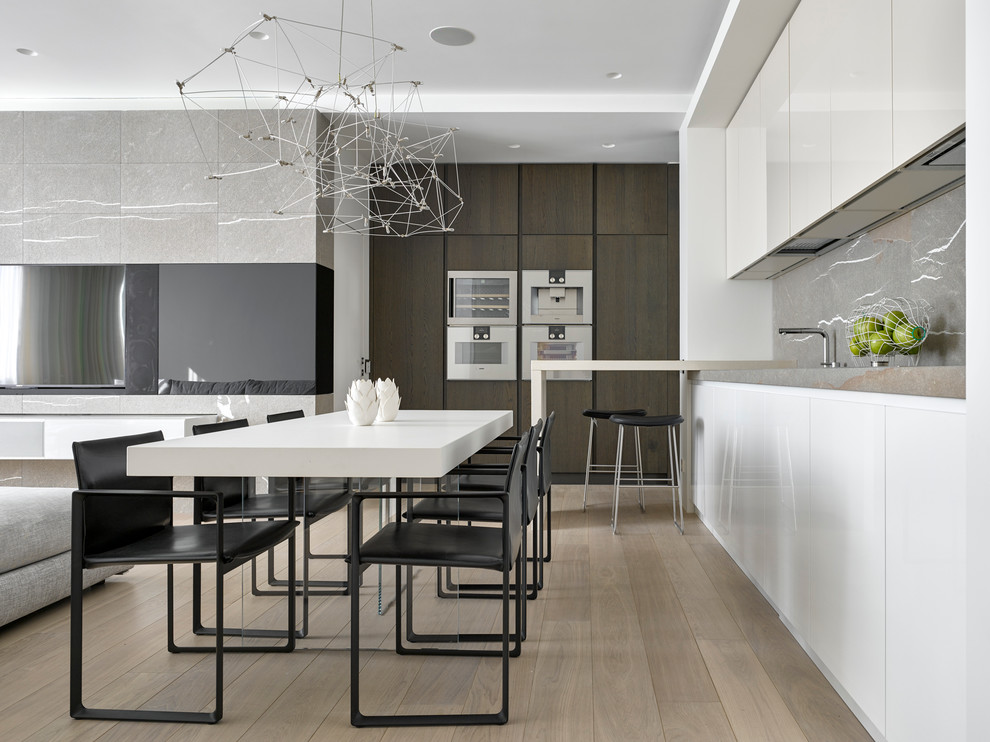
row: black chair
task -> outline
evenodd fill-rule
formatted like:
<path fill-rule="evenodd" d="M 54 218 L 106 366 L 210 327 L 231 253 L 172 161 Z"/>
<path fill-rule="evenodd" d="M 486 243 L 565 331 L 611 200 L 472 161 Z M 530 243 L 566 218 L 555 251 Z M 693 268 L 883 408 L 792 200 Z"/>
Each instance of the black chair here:
<path fill-rule="evenodd" d="M 251 646 L 223 647 L 223 576 L 251 559 L 287 540 L 290 554 L 294 554 L 294 529 L 297 524 L 291 512 L 285 521 L 225 523 L 221 493 L 172 491 L 172 477 L 127 476 L 126 471 L 127 447 L 164 440 L 161 431 L 151 433 L 72 443 L 79 488 L 73 493 L 72 520 L 70 633 L 70 714 L 73 718 L 148 721 L 216 723 L 223 715 L 223 654 L 230 651 L 290 652 L 294 649 L 295 600 L 289 598 L 287 639 L 283 646 Z M 83 569 L 122 564 L 167 564 L 167 647 L 170 652 L 213 652 L 216 656 L 215 710 L 206 712 L 86 707 L 83 703 Z M 215 646 L 180 647 L 174 643 L 174 564 L 199 564 L 214 563 L 216 574 L 216 595 L 217 629 Z M 213 524 L 173 525 L 172 506 L 175 497 L 210 498 L 215 505 L 216 519 Z M 290 572 L 294 572 L 294 560 L 290 558 Z"/>
<path fill-rule="evenodd" d="M 355 726 L 419 726 L 485 724 L 503 724 L 508 720 L 509 658 L 521 651 L 520 621 L 523 590 L 523 500 L 522 493 L 523 463 L 529 443 L 528 433 L 513 448 L 505 491 L 499 492 L 451 492 L 439 496 L 459 498 L 463 502 L 475 498 L 495 498 L 502 507 L 500 527 L 451 525 L 399 520 L 388 524 L 362 544 L 361 502 L 367 497 L 381 498 L 396 495 L 380 492 L 356 492 L 351 514 L 352 519 L 349 578 L 351 583 L 351 723 Z M 500 656 L 502 660 L 502 703 L 499 711 L 485 714 L 474 713 L 411 715 L 364 715 L 360 710 L 360 605 L 358 582 L 363 565 L 378 563 L 396 565 L 396 650 L 397 654 L 438 655 Z M 401 590 L 403 565 L 411 575 L 412 566 L 458 567 L 493 570 L 502 573 L 502 632 L 494 635 L 460 635 L 464 642 L 501 640 L 501 650 L 428 647 L 413 649 L 402 644 Z M 516 568 L 515 648 L 510 652 L 510 570 Z M 412 592 L 410 584 L 406 589 L 409 597 Z"/>

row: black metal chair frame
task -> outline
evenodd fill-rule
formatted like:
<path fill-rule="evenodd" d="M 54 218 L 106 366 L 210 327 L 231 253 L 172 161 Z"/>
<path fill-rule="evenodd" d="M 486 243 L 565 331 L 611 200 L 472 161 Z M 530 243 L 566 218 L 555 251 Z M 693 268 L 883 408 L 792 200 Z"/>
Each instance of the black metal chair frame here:
<path fill-rule="evenodd" d="M 521 652 L 520 632 L 510 633 L 509 609 L 510 595 L 510 571 L 516 569 L 516 626 L 520 625 L 523 600 L 518 599 L 523 592 L 522 579 L 522 519 L 516 524 L 517 513 L 513 513 L 513 500 L 523 507 L 521 486 L 523 445 L 521 440 L 514 452 L 506 490 L 498 493 L 482 492 L 439 493 L 440 496 L 499 498 L 502 503 L 502 523 L 499 529 L 475 526 L 456 526 L 404 521 L 391 523 L 362 545 L 361 501 L 366 498 L 394 497 L 398 500 L 398 493 L 356 492 L 352 513 L 350 577 L 351 587 L 351 723 L 355 726 L 415 726 L 503 724 L 508 720 L 509 675 L 509 658 Z M 396 571 L 396 653 L 404 655 L 472 656 L 500 656 L 502 660 L 502 706 L 497 712 L 484 714 L 466 713 L 444 715 L 434 714 L 365 715 L 360 710 L 360 604 L 358 583 L 363 563 L 395 564 Z M 459 641 L 501 641 L 501 650 L 436 648 L 428 647 L 414 649 L 403 645 L 401 599 L 403 565 L 411 578 L 412 566 L 443 566 L 443 560 L 436 553 L 427 557 L 409 553 L 398 556 L 368 558 L 361 547 L 405 533 L 425 535 L 425 542 L 431 542 L 430 535 L 453 534 L 467 535 L 481 530 L 499 530 L 501 544 L 498 569 L 502 575 L 502 632 L 495 635 L 460 635 Z M 412 581 L 406 586 L 407 606 L 412 598 Z M 452 559 L 454 566 L 473 567 L 477 565 Z M 520 534 L 514 544 L 513 532 Z M 510 640 L 516 644 L 510 651 Z"/>
<path fill-rule="evenodd" d="M 287 627 L 285 644 L 280 646 L 224 646 L 223 612 L 224 604 L 223 576 L 278 543 L 285 541 L 291 555 L 295 552 L 295 522 L 292 516 L 278 529 L 268 528 L 269 538 L 245 550 L 226 555 L 224 534 L 233 527 L 239 532 L 247 530 L 224 522 L 221 493 L 130 489 L 79 489 L 72 494 L 72 524 L 70 623 L 70 714 L 73 718 L 124 721 L 148 721 L 194 723 L 217 723 L 223 716 L 223 656 L 225 652 L 290 652 L 295 649 L 295 599 L 287 599 Z M 90 708 L 83 704 L 83 570 L 91 566 L 128 565 L 134 564 L 167 564 L 167 649 L 174 653 L 214 653 L 216 670 L 215 702 L 213 711 L 198 712 L 169 710 L 102 708 Z M 210 498 L 215 500 L 218 515 L 214 523 L 179 527 L 183 529 L 210 529 L 215 535 L 215 550 L 210 559 L 198 554 L 184 553 L 175 546 L 162 546 L 157 554 L 137 551 L 128 552 L 125 546 L 153 539 L 156 535 L 145 526 L 135 540 L 102 553 L 86 553 L 87 524 L 86 510 L 89 499 L 115 498 L 119 501 L 123 497 L 156 498 Z M 216 641 L 214 646 L 180 646 L 175 643 L 174 616 L 174 564 L 199 564 L 214 562 L 216 573 Z M 125 438 L 146 438 L 142 442 L 162 439 L 160 431 L 158 437 L 130 436 Z M 290 573 L 294 573 L 294 559 L 290 559 Z M 167 530 L 174 529 L 169 518 Z"/>

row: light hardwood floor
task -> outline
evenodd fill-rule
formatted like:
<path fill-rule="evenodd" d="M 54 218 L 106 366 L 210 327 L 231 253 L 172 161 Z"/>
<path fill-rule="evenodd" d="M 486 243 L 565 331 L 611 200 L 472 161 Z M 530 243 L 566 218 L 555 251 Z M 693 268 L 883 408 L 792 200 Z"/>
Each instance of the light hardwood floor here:
<path fill-rule="evenodd" d="M 613 537 L 609 528 L 609 488 L 592 488 L 587 514 L 581 511 L 582 487 L 557 485 L 554 490 L 554 548 L 543 593 L 529 604 L 529 633 L 522 656 L 511 661 L 510 723 L 502 727 L 403 729 L 353 729 L 349 724 L 348 597 L 312 598 L 309 636 L 293 654 L 225 654 L 225 718 L 216 726 L 76 721 L 68 717 L 68 600 L 0 629 L 0 740 L 281 740 L 595 740 L 844 742 L 871 739 L 778 619 L 776 614 L 701 523 L 689 516 L 683 537 L 672 526 L 667 497 L 650 496 L 646 514 L 641 514 L 631 495 L 620 510 L 620 534 Z M 165 649 L 164 567 L 137 568 L 86 593 L 86 703 L 179 708 L 212 708 L 213 658 L 208 655 L 170 655 Z M 489 711 L 499 703 L 499 662 L 490 659 L 397 657 L 394 653 L 394 609 L 378 617 L 374 570 L 362 594 L 362 705 L 365 713 Z M 435 598 L 430 570 L 417 572 L 416 623 L 420 630 L 493 631 L 499 624 L 498 603 L 480 600 L 442 601 Z M 278 598 L 239 598 L 246 577 L 235 573 L 225 585 L 231 602 L 224 620 L 278 628 L 283 623 L 284 605 Z M 344 521 L 337 515 L 313 527 L 318 550 L 341 549 Z M 178 605 L 177 626 L 189 626 L 189 601 Z M 188 574 L 183 571 L 177 595 L 189 596 Z M 386 601 L 391 597 L 392 569 L 384 569 Z M 319 574 L 343 573 L 338 565 L 327 564 Z M 377 515 L 369 512 L 365 522 L 377 523 Z"/>

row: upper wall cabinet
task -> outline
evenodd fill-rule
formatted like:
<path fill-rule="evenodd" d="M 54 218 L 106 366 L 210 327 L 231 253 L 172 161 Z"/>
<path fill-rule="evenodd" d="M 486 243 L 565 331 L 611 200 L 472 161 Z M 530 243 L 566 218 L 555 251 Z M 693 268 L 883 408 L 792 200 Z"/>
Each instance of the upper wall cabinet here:
<path fill-rule="evenodd" d="M 830 0 L 829 46 L 828 53 L 831 62 L 830 95 L 831 170 L 832 208 L 837 207 L 892 170 L 891 0 Z"/>
<path fill-rule="evenodd" d="M 667 205 L 667 186 L 668 168 L 644 164 L 604 164 L 597 167 L 597 192 L 596 196 L 597 222 L 596 233 L 601 234 L 668 234 Z"/>
<path fill-rule="evenodd" d="M 930 0 L 892 0 L 893 116 L 893 166 L 902 165 L 965 122 L 965 0 L 940 0 L 935 8 Z"/>
<path fill-rule="evenodd" d="M 766 222 L 766 247 L 772 249 L 790 237 L 789 132 L 790 109 L 789 104 L 789 31 L 785 28 L 761 72 L 761 127 L 765 132 Z"/>
<path fill-rule="evenodd" d="M 551 165 L 521 165 L 522 234 L 593 234 L 594 211 L 593 166 L 589 164 L 555 164 Z"/>
<path fill-rule="evenodd" d="M 461 194 L 464 204 L 453 226 L 455 234 L 472 235 L 509 235 L 518 233 L 518 169 L 516 165 L 471 164 L 447 167 L 446 181 Z"/>
<path fill-rule="evenodd" d="M 767 198 L 765 136 L 761 123 L 761 78 L 757 77 L 730 124 L 736 159 L 734 167 L 727 167 L 727 192 L 735 192 L 726 238 L 727 252 L 727 271 L 729 276 L 734 275 L 762 256 L 766 251 L 766 230 Z"/>

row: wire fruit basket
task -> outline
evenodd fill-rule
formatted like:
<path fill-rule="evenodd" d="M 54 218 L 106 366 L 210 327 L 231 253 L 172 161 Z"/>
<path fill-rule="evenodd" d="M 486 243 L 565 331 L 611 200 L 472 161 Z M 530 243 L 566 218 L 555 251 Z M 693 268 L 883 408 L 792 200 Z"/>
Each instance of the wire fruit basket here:
<path fill-rule="evenodd" d="M 928 337 L 930 327 L 931 305 L 923 300 L 910 300 L 903 297 L 884 298 L 873 304 L 856 306 L 851 319 L 845 322 L 847 346 L 854 359 L 854 366 L 876 366 L 889 365 L 894 358 L 900 358 L 904 365 L 917 365 L 922 345 Z"/>

